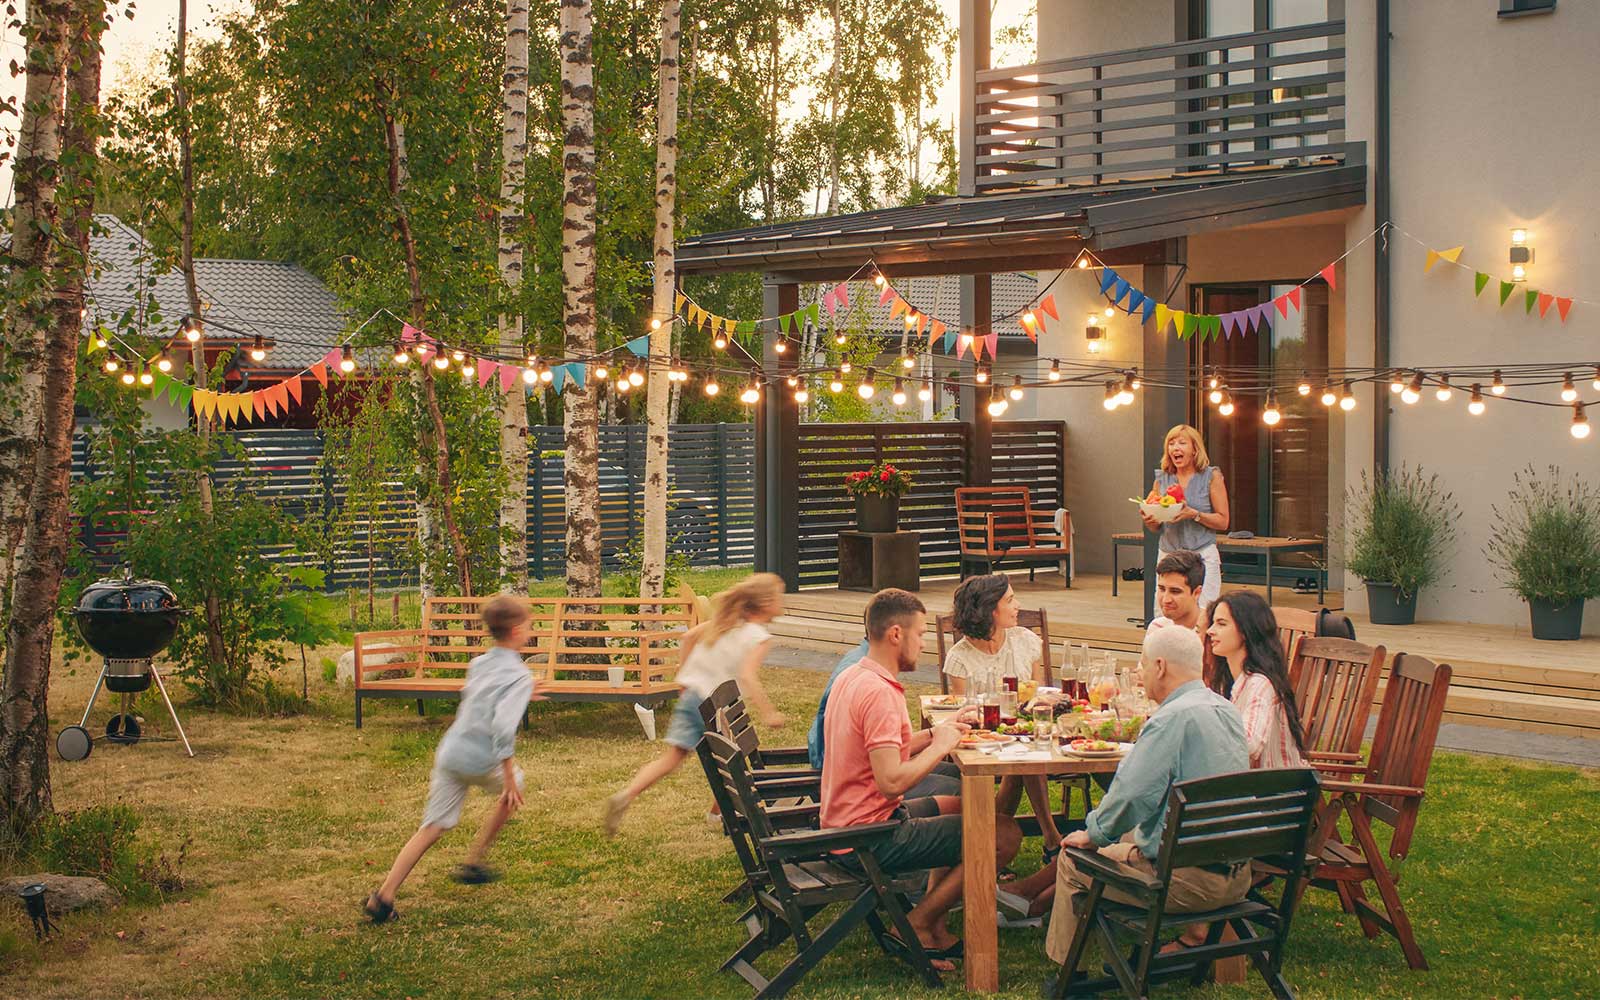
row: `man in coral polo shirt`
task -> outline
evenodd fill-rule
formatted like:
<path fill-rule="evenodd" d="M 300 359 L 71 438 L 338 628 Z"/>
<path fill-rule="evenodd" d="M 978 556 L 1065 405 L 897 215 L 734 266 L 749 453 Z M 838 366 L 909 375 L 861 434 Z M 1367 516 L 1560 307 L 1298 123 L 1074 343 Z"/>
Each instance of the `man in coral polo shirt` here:
<path fill-rule="evenodd" d="M 825 754 L 822 773 L 820 822 L 825 829 L 894 821 L 900 826 L 874 853 L 888 873 L 946 869 L 908 918 L 931 958 L 946 959 L 960 956 L 960 941 L 946 929 L 944 916 L 962 895 L 960 799 L 941 795 L 905 801 L 904 794 L 929 774 L 953 750 L 967 727 L 960 722 L 948 722 L 914 734 L 899 673 L 914 670 L 922 647 L 926 611 L 918 597 L 906 591 L 891 589 L 877 593 L 867 609 L 868 655 L 842 673 L 834 683 L 825 718 Z M 1003 866 L 1015 856 L 1022 834 L 1011 816 L 996 817 L 997 864 Z"/>

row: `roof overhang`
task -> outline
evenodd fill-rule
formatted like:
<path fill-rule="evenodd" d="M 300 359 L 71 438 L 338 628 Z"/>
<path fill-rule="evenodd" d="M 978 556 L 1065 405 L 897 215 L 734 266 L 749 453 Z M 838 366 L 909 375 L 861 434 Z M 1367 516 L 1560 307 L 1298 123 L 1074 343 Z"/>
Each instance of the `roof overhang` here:
<path fill-rule="evenodd" d="M 1346 163 L 1275 170 L 1226 180 L 1149 182 L 1091 189 L 953 198 L 918 206 L 886 209 L 703 235 L 681 241 L 675 258 L 678 275 L 689 276 L 761 271 L 791 281 L 832 281 L 850 278 L 871 262 L 891 276 L 990 273 L 1068 267 L 1085 246 L 1107 263 L 1120 266 L 1181 260 L 1173 242 L 1182 237 L 1364 205 L 1367 173 L 1359 147 Z"/>

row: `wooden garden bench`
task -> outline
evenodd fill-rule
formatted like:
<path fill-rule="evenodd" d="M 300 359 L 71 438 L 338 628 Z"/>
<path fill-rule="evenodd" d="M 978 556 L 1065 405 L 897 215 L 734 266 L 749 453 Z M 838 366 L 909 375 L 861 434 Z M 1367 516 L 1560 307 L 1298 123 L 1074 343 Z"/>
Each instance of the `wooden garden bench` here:
<path fill-rule="evenodd" d="M 1061 529 L 1055 527 L 1056 510 L 1033 506 L 1029 489 L 1021 486 L 963 487 L 955 491 L 962 575 L 966 575 L 969 563 L 982 562 L 992 574 L 1007 559 L 1029 563 L 1030 580 L 1035 565 L 1041 562 L 1060 563 L 1067 586 L 1071 584 L 1071 571 L 1066 562 L 1072 558 L 1070 514 L 1065 514 Z"/>
<path fill-rule="evenodd" d="M 526 598 L 532 616 L 529 644 L 520 650 L 535 676 L 537 693 L 552 700 L 632 703 L 652 708 L 677 694 L 679 687 L 671 680 L 679 665 L 679 642 L 683 632 L 697 622 L 693 594 L 659 598 Z M 431 597 L 424 601 L 420 628 L 357 633 L 354 640 L 355 724 L 360 729 L 364 698 L 415 699 L 420 713 L 427 699 L 460 699 L 469 660 L 491 648 L 494 642 L 481 622 L 482 605 L 491 598 Z M 612 684 L 611 668 L 621 668 L 621 683 Z M 404 670 L 404 677 L 373 676 Z"/>

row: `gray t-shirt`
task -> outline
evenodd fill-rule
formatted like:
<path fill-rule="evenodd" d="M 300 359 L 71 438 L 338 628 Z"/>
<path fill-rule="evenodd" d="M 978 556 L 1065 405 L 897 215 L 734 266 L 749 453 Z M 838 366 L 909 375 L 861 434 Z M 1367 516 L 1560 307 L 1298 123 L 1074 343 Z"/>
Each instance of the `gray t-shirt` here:
<path fill-rule="evenodd" d="M 440 742 L 436 756 L 435 766 L 463 775 L 482 775 L 498 767 L 500 762 L 513 756 L 517 726 L 523 717 L 534 690 L 532 673 L 517 653 L 509 648 L 497 646 L 470 661 L 456 718 Z"/>

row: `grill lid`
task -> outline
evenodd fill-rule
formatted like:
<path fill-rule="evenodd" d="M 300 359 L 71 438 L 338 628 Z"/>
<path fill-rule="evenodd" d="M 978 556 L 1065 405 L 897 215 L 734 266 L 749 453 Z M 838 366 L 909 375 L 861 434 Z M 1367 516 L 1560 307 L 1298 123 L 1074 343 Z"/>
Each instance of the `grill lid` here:
<path fill-rule="evenodd" d="M 112 659 L 138 659 L 151 657 L 166 647 L 176 633 L 179 617 L 183 612 L 172 590 L 160 581 L 133 578 L 131 572 L 125 568 L 123 576 L 101 579 L 87 587 L 80 596 L 74 615 L 78 630 L 85 642 L 97 653 Z"/>

